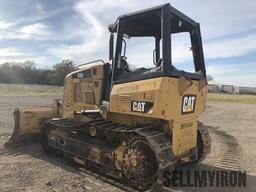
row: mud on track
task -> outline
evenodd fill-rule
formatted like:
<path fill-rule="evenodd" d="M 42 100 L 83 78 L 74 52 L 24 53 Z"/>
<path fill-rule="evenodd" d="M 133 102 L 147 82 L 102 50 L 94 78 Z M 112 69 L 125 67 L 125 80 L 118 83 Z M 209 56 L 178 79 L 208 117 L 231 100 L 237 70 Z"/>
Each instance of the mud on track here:
<path fill-rule="evenodd" d="M 43 154 L 38 143 L 30 143 L 12 148 L 5 149 L 3 145 L 9 138 L 13 128 L 13 122 L 12 113 L 16 107 L 22 108 L 29 106 L 44 106 L 52 103 L 53 97 L 0 97 L 0 186 L 0 191 L 124 191 L 129 189 L 116 186 L 111 180 L 110 183 L 102 181 L 108 179 L 98 174 L 93 174 L 84 169 L 66 162 L 54 157 L 49 157 Z M 165 189 L 169 191 L 256 191 L 256 105 L 239 104 L 216 102 L 209 102 L 206 111 L 200 119 L 209 129 L 213 141 L 211 154 L 201 163 L 197 165 L 190 165 L 176 168 L 182 170 L 236 170 L 247 171 L 247 188 L 177 188 Z"/>

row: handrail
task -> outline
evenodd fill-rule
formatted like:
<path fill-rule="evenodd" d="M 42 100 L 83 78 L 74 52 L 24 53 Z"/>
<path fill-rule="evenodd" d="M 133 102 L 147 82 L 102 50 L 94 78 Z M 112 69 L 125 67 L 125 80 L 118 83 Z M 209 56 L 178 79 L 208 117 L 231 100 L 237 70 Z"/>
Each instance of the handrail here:
<path fill-rule="evenodd" d="M 106 64 L 105 63 L 104 61 L 100 59 L 101 60 L 97 60 L 89 62 L 82 64 L 76 66 L 77 68 L 82 66 L 94 63 L 98 62 L 102 62 L 102 64 Z"/>

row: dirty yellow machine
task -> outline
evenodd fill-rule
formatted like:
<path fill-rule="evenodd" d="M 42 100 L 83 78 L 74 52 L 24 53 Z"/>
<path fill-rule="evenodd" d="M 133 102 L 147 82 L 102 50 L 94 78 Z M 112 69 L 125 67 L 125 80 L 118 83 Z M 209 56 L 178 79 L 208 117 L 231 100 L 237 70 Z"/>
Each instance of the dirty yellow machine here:
<path fill-rule="evenodd" d="M 77 66 L 77 70 L 66 76 L 63 101 L 55 100 L 53 107 L 24 109 L 15 111 L 15 128 L 13 136 L 8 144 L 16 143 L 29 136 L 40 135 L 42 148 L 45 153 L 58 154 L 84 165 L 90 163 L 102 169 L 106 175 L 110 175 L 132 186 L 142 190 L 151 189 L 156 189 L 166 182 L 167 176 L 176 164 L 201 161 L 210 150 L 210 137 L 207 129 L 198 121 L 198 117 L 205 109 L 207 90 L 207 82 L 199 24 L 183 14 L 168 4 L 120 16 L 115 23 L 109 26 L 110 35 L 109 48 L 109 62 L 97 61 Z M 126 40 L 131 39 L 138 39 L 142 37 L 151 37 L 154 41 L 154 48 L 152 52 L 152 66 L 146 69 L 150 64 L 132 69 L 126 56 Z M 194 71 L 190 72 L 177 69 L 172 60 L 172 45 L 171 36 L 179 33 L 188 33 L 191 46 L 191 54 Z M 132 63 L 135 67 L 137 63 Z"/>

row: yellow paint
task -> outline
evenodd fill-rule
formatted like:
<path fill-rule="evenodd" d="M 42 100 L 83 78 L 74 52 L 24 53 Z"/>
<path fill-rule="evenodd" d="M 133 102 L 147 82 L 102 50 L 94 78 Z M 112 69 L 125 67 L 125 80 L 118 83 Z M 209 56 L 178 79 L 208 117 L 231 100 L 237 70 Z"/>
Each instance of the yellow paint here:
<path fill-rule="evenodd" d="M 101 96 L 104 72 L 103 65 L 101 64 L 97 64 L 95 65 L 87 68 L 85 67 L 68 75 L 65 79 L 64 98 L 63 97 L 64 102 L 64 106 L 63 115 L 66 118 L 72 118 L 74 113 L 74 111 L 80 111 L 86 109 L 97 109 L 97 104 L 98 106 L 101 102 Z M 91 73 L 91 77 L 89 78 L 73 79 L 72 76 L 74 73 L 81 72 L 88 69 L 90 69 Z"/>
<path fill-rule="evenodd" d="M 169 129 L 172 134 L 172 147 L 174 155 L 181 157 L 187 154 L 191 148 L 196 147 L 197 142 L 197 123 L 198 115 L 204 111 L 206 99 L 207 89 L 206 82 L 191 80 L 184 77 L 177 78 L 167 77 L 161 77 L 150 79 L 114 85 L 111 92 L 109 109 L 107 107 L 104 117 L 113 122 L 130 125 L 143 124 L 157 125 L 165 123 L 164 129 Z M 101 99 L 103 80 L 103 64 L 91 66 L 87 68 L 83 68 L 68 75 L 65 79 L 65 89 L 63 99 L 63 104 L 62 113 L 64 118 L 74 118 L 74 111 L 80 111 L 86 109 L 97 109 L 101 104 Z M 55 116 L 60 114 L 60 109 L 48 108 L 37 108 L 33 109 L 27 109 L 21 112 L 20 125 L 21 134 L 32 133 L 39 133 L 38 125 L 42 118 Z M 72 74 L 88 69 L 91 71 L 91 77 L 87 78 L 72 78 Z M 144 104 L 140 102 L 150 102 L 154 104 L 147 113 L 144 113 Z M 137 112 L 132 112 L 131 107 L 132 101 L 139 101 L 137 107 Z M 187 97 L 185 102 L 183 102 L 184 95 Z M 117 159 L 122 159 L 117 154 Z"/>
<path fill-rule="evenodd" d="M 110 111 L 112 114 L 124 114 L 134 116 L 134 119 L 138 118 L 142 120 L 144 118 L 164 119 L 170 122 L 170 128 L 172 131 L 172 141 L 174 154 L 178 156 L 182 156 L 192 148 L 196 146 L 197 132 L 197 121 L 198 115 L 204 111 L 206 98 L 207 86 L 201 88 L 198 81 L 192 81 L 189 83 L 184 79 L 165 77 L 151 79 L 138 81 L 114 85 L 112 89 L 110 100 Z M 131 101 L 145 101 L 154 103 L 153 112 L 151 113 L 131 112 Z M 184 95 L 195 95 L 196 97 L 194 112 L 185 114 L 182 114 L 182 99 Z M 181 124 L 186 123 L 192 123 L 193 126 L 181 129 Z M 188 105 L 187 112 L 191 112 L 193 107 Z M 125 94 L 126 99 L 120 99 Z M 179 94 L 183 91 L 183 95 Z"/>
<path fill-rule="evenodd" d="M 40 129 L 39 124 L 43 119 L 50 118 L 59 117 L 59 114 L 55 111 L 53 107 L 37 107 L 33 108 L 27 108 L 23 110 L 20 111 L 19 126 L 19 134 L 22 135 L 31 134 L 35 134 L 40 133 Z"/>

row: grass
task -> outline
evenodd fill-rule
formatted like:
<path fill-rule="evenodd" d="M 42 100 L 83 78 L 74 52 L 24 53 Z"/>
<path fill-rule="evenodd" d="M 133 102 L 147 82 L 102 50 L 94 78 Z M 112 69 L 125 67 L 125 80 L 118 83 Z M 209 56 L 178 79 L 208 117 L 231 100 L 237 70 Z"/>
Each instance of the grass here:
<path fill-rule="evenodd" d="M 208 93 L 208 100 L 213 101 L 219 101 L 226 102 L 239 103 L 252 104 L 256 104 L 256 95 L 241 95 L 235 94 L 219 93 Z"/>
<path fill-rule="evenodd" d="M 29 89 L 24 90 L 20 89 L 0 89 L 0 96 L 52 96 L 61 97 L 63 96 L 63 92 L 64 90 L 60 88 L 52 88 L 50 89 L 37 90 Z M 228 102 L 237 103 L 256 104 L 256 95 L 240 95 L 236 94 L 218 93 L 208 93 L 208 100 L 213 101 L 217 101 Z"/>
<path fill-rule="evenodd" d="M 41 90 L 6 90 L 0 89 L 0 96 L 53 96 L 62 97 L 63 95 L 63 89 L 57 89 Z"/>

